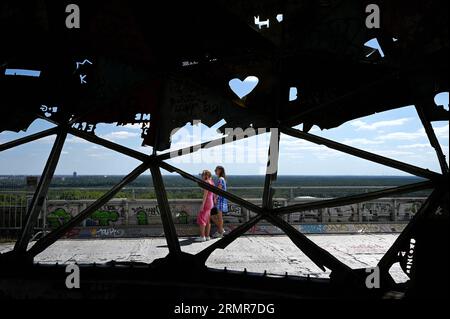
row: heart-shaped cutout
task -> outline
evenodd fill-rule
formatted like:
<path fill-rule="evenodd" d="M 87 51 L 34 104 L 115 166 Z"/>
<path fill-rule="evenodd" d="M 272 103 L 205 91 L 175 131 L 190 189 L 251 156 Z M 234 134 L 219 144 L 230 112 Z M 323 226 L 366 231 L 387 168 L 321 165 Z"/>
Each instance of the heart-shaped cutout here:
<path fill-rule="evenodd" d="M 229 81 L 229 85 L 231 90 L 241 99 L 246 96 L 254 90 L 257 85 L 259 81 L 259 79 L 255 76 L 249 76 L 243 81 L 238 78 L 235 78 Z"/>

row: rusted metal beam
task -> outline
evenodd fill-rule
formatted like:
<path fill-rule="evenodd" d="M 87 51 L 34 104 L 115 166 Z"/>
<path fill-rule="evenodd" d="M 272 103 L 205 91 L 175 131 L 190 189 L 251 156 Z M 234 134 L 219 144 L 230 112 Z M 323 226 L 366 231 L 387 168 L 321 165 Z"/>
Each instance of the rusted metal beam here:
<path fill-rule="evenodd" d="M 272 182 L 276 180 L 277 176 L 278 165 L 279 155 L 279 148 L 280 134 L 279 130 L 276 128 L 271 130 L 270 142 L 269 147 L 268 153 L 267 168 L 265 179 L 263 195 L 262 202 L 262 207 L 266 209 L 273 208 L 272 200 L 274 193 L 272 186 Z"/>
<path fill-rule="evenodd" d="M 361 158 L 396 169 L 421 177 L 429 179 L 440 179 L 440 174 L 435 172 L 395 160 L 379 155 L 362 150 L 340 143 L 308 133 L 303 132 L 299 130 L 288 127 L 282 127 L 281 132 L 288 135 L 306 140 L 316 144 L 323 145 L 336 150 Z"/>
<path fill-rule="evenodd" d="M 335 272 L 342 273 L 350 273 L 351 269 L 325 250 L 320 247 L 309 239 L 303 234 L 281 218 L 274 214 L 272 199 L 273 195 L 272 182 L 276 179 L 278 166 L 280 133 L 278 129 L 271 131 L 271 136 L 269 150 L 268 163 L 263 198 L 263 208 L 268 209 L 268 210 L 263 216 L 266 220 L 275 226 L 279 227 L 303 253 L 315 263 L 322 271 L 326 271 L 325 267 L 326 267 Z"/>
<path fill-rule="evenodd" d="M 163 179 L 161 173 L 160 168 L 154 165 L 153 164 L 150 168 L 156 195 L 161 218 L 167 244 L 169 249 L 169 253 L 175 257 L 180 256 L 181 250 L 177 234 L 174 223 L 172 217 L 170 206 L 168 201 Z"/>
<path fill-rule="evenodd" d="M 351 273 L 351 268 L 344 264 L 331 254 L 316 244 L 299 231 L 278 216 L 271 214 L 265 214 L 265 219 L 282 230 L 302 252 L 318 266 L 322 271 L 326 271 L 325 267 L 326 267 L 334 272 L 341 273 Z"/>
<path fill-rule="evenodd" d="M 125 186 L 134 180 L 150 167 L 152 163 L 151 161 L 146 161 L 133 170 L 131 173 L 126 176 L 117 184 L 93 203 L 77 215 L 72 218 L 66 223 L 60 226 L 39 240 L 27 251 L 27 255 L 34 257 L 46 249 L 71 229 L 79 224 L 93 213 L 104 205 L 111 199 Z"/>
<path fill-rule="evenodd" d="M 431 189 L 435 186 L 431 180 L 422 182 L 391 188 L 381 190 L 367 193 L 331 199 L 298 204 L 273 209 L 275 214 L 286 214 L 310 210 L 325 208 L 336 207 L 364 202 L 390 195 L 395 195 L 413 192 L 422 190 Z"/>
<path fill-rule="evenodd" d="M 441 146 L 437 138 L 434 130 L 424 110 L 423 106 L 419 105 L 416 105 L 416 110 L 421 121 L 428 138 L 431 145 L 434 149 L 438 158 L 442 173 L 448 173 L 449 169 L 446 159 L 445 155 L 442 150 Z"/>
<path fill-rule="evenodd" d="M 57 135 L 46 164 L 32 199 L 26 216 L 25 222 L 22 227 L 21 233 L 14 247 L 14 251 L 18 253 L 24 253 L 28 246 L 32 233 L 32 232 L 42 208 L 52 179 L 61 154 L 61 153 L 67 134 L 66 128 L 59 126 Z"/>
<path fill-rule="evenodd" d="M 4 143 L 0 145 L 0 152 L 22 145 L 26 143 L 30 142 L 49 136 L 57 133 L 58 129 L 59 128 L 55 127 L 37 133 L 8 142 Z"/>
<path fill-rule="evenodd" d="M 259 214 L 243 225 L 242 225 L 229 235 L 210 246 L 196 255 L 204 262 L 216 248 L 225 248 L 238 237 L 247 231 L 263 218 L 283 230 L 299 249 L 303 252 L 320 268 L 325 271 L 324 266 L 336 272 L 349 274 L 352 269 L 341 262 L 328 252 L 324 250 L 311 241 L 304 235 L 279 217 L 273 214 L 283 207 L 275 210 L 257 209 L 253 209 L 249 208 Z M 368 194 L 358 195 L 349 198 L 339 199 L 332 201 L 327 201 L 327 204 L 333 204 L 356 200 L 360 201 L 362 196 L 366 200 L 371 197 L 378 198 L 387 193 L 395 193 L 421 189 L 426 188 L 432 188 L 433 184 L 430 180 L 426 182 L 419 183 L 388 190 L 384 190 Z M 228 197 L 223 194 L 219 194 L 223 191 L 212 186 L 189 174 L 166 163 L 162 162 L 160 166 L 172 172 L 176 172 L 186 178 L 198 183 L 200 187 L 212 191 L 233 201 L 239 204 L 243 204 L 241 199 Z M 269 173 L 266 179 L 268 185 L 270 188 L 271 178 Z M 270 194 L 266 188 L 265 195 Z M 324 201 L 319 205 L 324 205 Z"/>
<path fill-rule="evenodd" d="M 392 245 L 379 261 L 378 266 L 382 271 L 387 272 L 392 264 L 396 261 L 398 252 L 409 243 L 410 238 L 411 239 L 415 229 L 428 215 L 436 211 L 440 204 L 440 200 L 443 195 L 445 191 L 442 186 L 434 190 L 427 199 L 422 205 L 417 213 L 413 217 Z"/>

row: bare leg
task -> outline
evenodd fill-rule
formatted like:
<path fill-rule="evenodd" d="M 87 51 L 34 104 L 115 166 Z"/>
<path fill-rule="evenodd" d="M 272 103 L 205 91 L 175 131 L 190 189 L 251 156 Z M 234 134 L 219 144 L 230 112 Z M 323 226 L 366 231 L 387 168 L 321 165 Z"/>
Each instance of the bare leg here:
<path fill-rule="evenodd" d="M 221 233 L 225 232 L 224 231 L 223 224 L 223 216 L 222 211 L 218 211 L 217 218 L 217 224 L 216 224 L 218 228 L 218 232 Z"/>
<path fill-rule="evenodd" d="M 199 225 L 200 233 L 200 235 L 201 237 L 205 237 L 205 225 Z"/>
<path fill-rule="evenodd" d="M 206 237 L 210 237 L 210 233 L 211 225 L 212 224 L 208 223 L 205 228 L 205 233 Z"/>
<path fill-rule="evenodd" d="M 219 223 L 217 214 L 215 215 L 211 215 L 211 220 L 218 228 Z"/>

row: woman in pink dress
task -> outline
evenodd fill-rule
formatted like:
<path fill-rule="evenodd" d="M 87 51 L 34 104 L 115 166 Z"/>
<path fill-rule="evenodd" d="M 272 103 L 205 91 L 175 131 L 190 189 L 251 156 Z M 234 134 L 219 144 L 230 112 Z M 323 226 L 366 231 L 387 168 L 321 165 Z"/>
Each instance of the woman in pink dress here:
<path fill-rule="evenodd" d="M 213 198 L 213 193 L 204 189 L 202 204 L 199 212 L 197 218 L 197 222 L 199 226 L 200 235 L 195 241 L 199 242 L 203 242 L 210 239 L 210 212 L 214 205 Z M 201 175 L 202 179 L 206 182 L 214 186 L 214 182 L 212 180 L 212 176 L 210 171 L 204 170 Z"/>

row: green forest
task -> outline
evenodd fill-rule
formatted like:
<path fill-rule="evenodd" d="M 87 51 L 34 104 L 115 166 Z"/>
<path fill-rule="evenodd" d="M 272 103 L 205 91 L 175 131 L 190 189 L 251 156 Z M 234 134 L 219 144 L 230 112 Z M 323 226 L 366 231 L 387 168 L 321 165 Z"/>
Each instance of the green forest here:
<path fill-rule="evenodd" d="M 282 198 L 306 196 L 325 198 L 351 195 L 375 190 L 373 186 L 382 186 L 391 187 L 420 182 L 421 178 L 404 176 L 279 176 L 273 184 L 275 191 L 275 197 Z M 121 180 L 123 176 L 112 175 L 110 176 L 55 176 L 52 181 L 48 195 L 48 199 L 63 199 L 67 200 L 88 199 L 96 199 Z M 230 192 L 243 197 L 252 198 L 260 198 L 262 194 L 262 188 L 264 184 L 264 175 L 241 176 L 228 176 L 227 181 Z M 165 175 L 163 177 L 169 199 L 202 198 L 202 190 L 194 183 L 181 177 L 173 175 Z M 115 197 L 120 198 L 151 199 L 155 198 L 151 176 L 142 175 L 118 193 Z M 14 197 L 18 201 L 24 200 L 25 192 L 32 192 L 32 187 L 26 186 L 26 176 L 0 176 L 0 192 L 16 191 L 18 193 Z M 426 196 L 429 191 L 423 191 L 403 196 Z M 8 200 L 14 200 L 9 195 Z"/>

